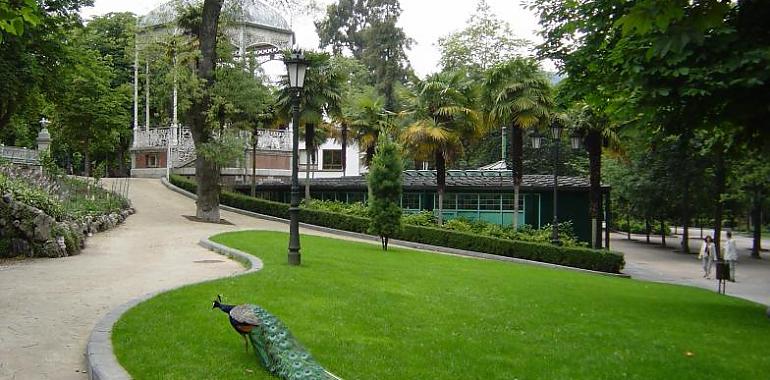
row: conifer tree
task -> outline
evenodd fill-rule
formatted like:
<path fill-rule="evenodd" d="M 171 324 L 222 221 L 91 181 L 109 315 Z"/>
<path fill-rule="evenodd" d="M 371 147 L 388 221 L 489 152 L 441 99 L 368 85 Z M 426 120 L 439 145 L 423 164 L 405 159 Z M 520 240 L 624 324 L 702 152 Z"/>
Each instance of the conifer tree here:
<path fill-rule="evenodd" d="M 400 205 L 403 183 L 403 162 L 398 147 L 386 134 L 381 132 L 379 136 L 376 153 L 373 159 L 368 177 L 369 191 L 369 208 L 371 216 L 371 223 L 368 232 L 380 236 L 383 250 L 387 250 L 389 238 L 400 231 L 402 210 Z"/>

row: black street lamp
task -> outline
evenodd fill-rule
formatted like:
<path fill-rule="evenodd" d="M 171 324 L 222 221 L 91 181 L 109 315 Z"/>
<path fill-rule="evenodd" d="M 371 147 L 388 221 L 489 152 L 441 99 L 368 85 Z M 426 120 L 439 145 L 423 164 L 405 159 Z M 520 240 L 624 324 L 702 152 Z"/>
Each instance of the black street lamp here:
<path fill-rule="evenodd" d="M 299 222 L 298 218 L 299 214 L 300 190 L 298 178 L 299 144 L 299 112 L 301 91 L 304 85 L 304 81 L 306 72 L 309 62 L 304 59 L 304 55 L 300 49 L 295 49 L 288 58 L 284 60 L 287 68 L 289 81 L 289 88 L 292 94 L 292 156 L 291 201 L 289 210 L 290 218 L 290 235 L 288 251 L 288 265 L 300 265 L 301 261 L 300 250 L 299 227 Z"/>
<path fill-rule="evenodd" d="M 558 184 L 558 166 L 560 154 L 561 137 L 564 129 L 559 122 L 553 122 L 550 127 L 553 157 L 553 208 L 552 233 L 551 242 L 555 245 L 562 245 L 559 237 L 558 220 L 558 198 L 557 194 Z M 535 129 L 530 136 L 532 148 L 539 150 L 542 144 L 543 136 Z M 573 133 L 570 137 L 572 149 L 578 149 L 580 146 L 580 138 L 577 134 Z"/>

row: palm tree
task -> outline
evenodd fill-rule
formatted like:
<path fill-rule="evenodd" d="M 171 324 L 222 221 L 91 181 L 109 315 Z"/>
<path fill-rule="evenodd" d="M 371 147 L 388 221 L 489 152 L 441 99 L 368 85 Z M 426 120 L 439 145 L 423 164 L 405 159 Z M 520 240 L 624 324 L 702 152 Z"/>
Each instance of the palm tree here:
<path fill-rule="evenodd" d="M 365 161 L 367 166 L 370 165 L 376 149 L 376 145 L 381 131 L 390 131 L 392 118 L 396 115 L 385 109 L 385 98 L 377 93 L 374 88 L 369 87 L 362 92 L 353 96 L 349 105 L 348 110 L 350 117 L 350 126 L 353 137 L 358 143 L 360 148 L 366 152 Z"/>
<path fill-rule="evenodd" d="M 320 53 L 306 52 L 305 57 L 310 63 L 306 75 L 300 106 L 300 124 L 297 128 L 304 128 L 304 138 L 307 156 L 306 161 L 307 167 L 306 172 L 305 195 L 306 199 L 310 200 L 310 189 L 309 180 L 311 163 L 315 162 L 315 148 L 325 140 L 331 127 L 325 122 L 325 117 L 340 113 L 343 89 L 346 79 L 346 74 L 327 53 Z M 284 86 L 281 90 L 279 98 L 279 105 L 282 113 L 289 114 L 291 107 L 290 92 L 288 88 L 288 78 L 284 78 Z"/>
<path fill-rule="evenodd" d="M 549 114 L 554 105 L 550 82 L 538 67 L 534 60 L 517 58 L 495 66 L 486 72 L 484 84 L 484 102 L 489 125 L 510 125 L 512 132 L 511 151 L 512 157 L 514 196 L 514 228 L 518 228 L 519 202 L 519 192 L 523 177 L 523 140 L 524 130 L 542 125 L 547 124 L 550 118 Z"/>
<path fill-rule="evenodd" d="M 478 89 L 463 71 L 450 71 L 434 74 L 415 84 L 408 104 L 407 113 L 410 117 L 410 122 L 401 135 L 401 139 L 407 149 L 417 159 L 430 160 L 431 155 L 435 162 L 437 179 L 438 224 L 443 224 L 443 201 L 446 184 L 446 166 L 463 153 L 463 141 L 475 139 L 482 133 L 484 126 L 478 107 Z"/>
<path fill-rule="evenodd" d="M 584 102 L 576 102 L 567 113 L 573 130 L 584 136 L 585 146 L 589 159 L 590 186 L 589 190 L 590 208 L 590 218 L 597 223 L 597 228 L 592 229 L 598 234 L 591 239 L 595 242 L 593 249 L 602 247 L 601 225 L 603 215 L 602 210 L 601 177 L 601 165 L 602 149 L 605 145 L 611 148 L 616 152 L 620 150 L 620 142 L 616 130 L 616 125 L 612 123 L 605 113 Z"/>

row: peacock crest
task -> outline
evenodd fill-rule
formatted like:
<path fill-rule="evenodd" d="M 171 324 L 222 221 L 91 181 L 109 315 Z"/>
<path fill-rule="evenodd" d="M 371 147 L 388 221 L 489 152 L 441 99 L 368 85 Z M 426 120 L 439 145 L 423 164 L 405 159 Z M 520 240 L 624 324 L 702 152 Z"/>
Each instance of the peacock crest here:
<path fill-rule="evenodd" d="M 260 306 L 251 304 L 232 305 L 222 304 L 220 295 L 213 302 L 213 308 L 217 308 L 228 314 L 231 324 L 236 331 L 244 337 L 247 350 L 249 341 L 261 363 L 268 371 L 282 379 L 287 380 L 341 380 L 340 378 L 326 370 L 318 363 L 296 339 L 279 319 Z"/>

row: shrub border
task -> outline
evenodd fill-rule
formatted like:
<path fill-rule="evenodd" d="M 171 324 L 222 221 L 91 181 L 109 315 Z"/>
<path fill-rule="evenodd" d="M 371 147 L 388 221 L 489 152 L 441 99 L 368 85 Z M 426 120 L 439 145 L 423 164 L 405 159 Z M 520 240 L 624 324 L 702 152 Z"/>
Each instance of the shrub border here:
<path fill-rule="evenodd" d="M 581 248 L 565 248 L 542 244 L 507 240 L 427 227 L 406 225 L 398 239 L 391 239 L 392 243 L 400 246 L 427 251 L 470 257 L 535 265 L 552 268 L 559 268 L 582 272 L 627 278 L 632 276 L 620 272 L 624 264 L 623 255 L 619 253 Z M 560 254 L 565 251 L 575 255 L 582 255 L 586 253 L 594 255 L 611 255 L 618 257 L 616 269 L 604 270 L 566 265 Z M 365 233 L 368 219 L 344 215 L 344 219 L 353 227 L 362 227 L 357 231 L 338 229 L 316 224 L 300 223 L 302 227 L 317 231 L 360 239 L 379 242 L 379 238 Z M 166 187 L 191 199 L 197 199 L 196 195 L 189 190 L 194 190 L 195 183 L 178 176 L 179 186 L 164 178 L 160 179 Z M 249 216 L 288 224 L 287 218 L 262 214 L 222 204 L 219 206 L 224 210 Z M 302 209 L 299 218 L 321 219 L 325 216 L 335 217 L 339 214 L 314 210 L 310 211 Z M 533 247 L 534 254 L 527 257 L 517 257 L 511 251 L 518 246 Z M 485 241 L 491 244 L 494 252 L 483 252 L 479 250 L 467 249 L 465 247 L 477 247 L 478 241 Z M 288 204 L 259 200 L 269 205 L 288 211 Z M 454 243 L 463 248 L 440 245 L 433 242 L 442 239 L 446 242 Z M 220 201 L 225 202 L 230 196 L 247 197 L 239 194 L 223 193 Z M 433 233 L 432 239 L 417 236 L 426 232 Z M 551 261 L 533 260 L 538 254 Z M 402 236 L 414 237 L 406 241 Z"/>

